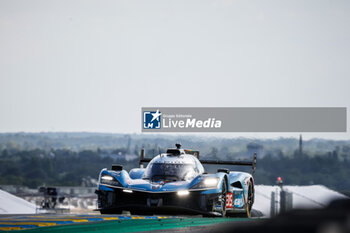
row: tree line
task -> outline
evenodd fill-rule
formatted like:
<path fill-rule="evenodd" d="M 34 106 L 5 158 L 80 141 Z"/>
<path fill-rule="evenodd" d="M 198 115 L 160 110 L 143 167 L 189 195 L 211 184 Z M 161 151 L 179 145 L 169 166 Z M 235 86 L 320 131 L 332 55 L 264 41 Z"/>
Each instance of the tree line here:
<path fill-rule="evenodd" d="M 110 168 L 113 163 L 122 164 L 126 170 L 130 171 L 131 168 L 138 167 L 138 158 L 134 155 L 138 152 L 135 150 L 133 159 L 129 159 L 130 154 L 126 153 L 125 148 L 117 148 L 112 150 L 102 150 L 104 149 L 75 151 L 67 149 L 57 149 L 45 150 L 41 149 L 25 150 L 0 150 L 0 185 L 23 185 L 32 188 L 36 188 L 41 185 L 56 186 L 77 186 L 81 185 L 83 180 L 90 179 L 97 179 L 101 168 Z M 340 155 L 337 150 L 314 156 L 307 155 L 307 152 L 301 154 L 296 151 L 294 154 L 284 154 L 281 150 L 276 156 L 276 153 L 266 154 L 263 158 L 258 158 L 255 176 L 256 184 L 261 184 L 270 185 L 274 184 L 277 177 L 281 175 L 286 185 L 301 185 L 320 184 L 338 190 L 350 190 L 350 168 L 349 156 Z M 204 166 L 208 172 L 215 172 L 220 166 L 209 166 Z M 250 168 L 232 167 L 228 167 L 232 170 L 241 170 L 250 172 Z M 215 154 L 216 158 L 235 159 L 228 155 L 223 155 L 219 154 Z M 202 157 L 205 158 L 211 158 L 210 153 Z M 217 153 L 219 149 L 213 148 L 213 151 Z"/>

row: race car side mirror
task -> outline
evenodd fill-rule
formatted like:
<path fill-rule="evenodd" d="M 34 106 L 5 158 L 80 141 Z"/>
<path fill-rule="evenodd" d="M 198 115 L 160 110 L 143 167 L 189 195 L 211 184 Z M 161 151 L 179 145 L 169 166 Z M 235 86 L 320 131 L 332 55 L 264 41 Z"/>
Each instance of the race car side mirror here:
<path fill-rule="evenodd" d="M 123 166 L 118 164 L 112 164 L 112 170 L 115 171 L 119 171 L 123 170 Z"/>
<path fill-rule="evenodd" d="M 230 173 L 230 170 L 225 168 L 220 168 L 216 171 L 218 172 L 222 172 L 228 174 Z"/>

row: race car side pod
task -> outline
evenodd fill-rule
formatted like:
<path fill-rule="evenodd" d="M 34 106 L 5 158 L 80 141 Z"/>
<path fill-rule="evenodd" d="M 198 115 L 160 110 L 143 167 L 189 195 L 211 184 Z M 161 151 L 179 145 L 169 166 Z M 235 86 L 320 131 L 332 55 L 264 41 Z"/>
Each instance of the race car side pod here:
<path fill-rule="evenodd" d="M 256 165 L 257 157 L 256 153 L 254 153 L 254 156 L 252 161 L 230 161 L 212 160 L 198 160 L 203 164 L 220 165 L 230 165 L 247 166 L 252 166 L 252 175 L 254 175 L 256 169 Z"/>

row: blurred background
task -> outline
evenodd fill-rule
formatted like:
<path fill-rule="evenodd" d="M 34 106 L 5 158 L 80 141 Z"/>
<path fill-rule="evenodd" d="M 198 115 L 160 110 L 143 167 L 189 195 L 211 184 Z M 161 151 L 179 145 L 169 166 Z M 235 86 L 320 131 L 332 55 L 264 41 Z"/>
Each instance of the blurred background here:
<path fill-rule="evenodd" d="M 141 107 L 155 106 L 170 107 L 350 107 L 350 70 L 348 65 L 350 61 L 350 2 L 345 0 L 329 0 L 291 1 L 269 0 L 264 1 L 210 0 L 177 1 L 151 0 L 119 1 L 75 0 L 52 1 L 42 0 L 0 0 L 0 195 L 0 213 L 35 213 L 38 208 L 58 208 L 87 213 L 97 207 L 94 192 L 100 170 L 114 163 L 123 164 L 126 170 L 137 167 L 140 149 L 145 148 L 147 157 L 151 157 L 180 141 L 185 148 L 200 150 L 201 158 L 230 160 L 237 159 L 250 159 L 254 151 L 259 155 L 255 178 L 257 187 L 255 208 L 269 216 L 272 193 L 277 193 L 276 178 L 280 177 L 293 196 L 295 206 L 325 207 L 332 199 L 347 197 L 350 189 L 350 133 L 316 133 L 300 132 L 284 133 L 141 134 Z M 218 167 L 212 166 L 205 168 L 213 173 Z M 53 204 L 51 196 L 57 199 Z"/>
<path fill-rule="evenodd" d="M 255 174 L 256 198 L 254 208 L 269 216 L 271 209 L 271 192 L 276 192 L 272 195 L 279 196 L 281 180 L 275 180 L 279 177 L 287 188 L 294 196 L 294 202 L 290 204 L 295 207 L 312 208 L 323 208 L 333 199 L 344 198 L 350 194 L 350 183 L 347 178 L 350 174 L 350 142 L 346 140 L 333 140 L 319 139 L 303 140 L 302 135 L 297 138 L 264 139 L 238 138 L 206 137 L 183 135 L 162 135 L 82 133 L 2 133 L 0 137 L 0 189 L 19 196 L 36 205 L 31 211 L 38 207 L 56 207 L 60 206 L 77 212 L 90 212 L 96 208 L 96 196 L 94 192 L 96 188 L 99 171 L 104 168 L 110 169 L 112 164 L 122 164 L 127 171 L 138 166 L 141 147 L 145 149 L 145 156 L 151 158 L 160 153 L 164 153 L 168 147 L 174 147 L 174 142 L 181 142 L 184 148 L 200 150 L 200 158 L 224 160 L 251 160 L 254 153 L 258 153 L 257 169 Z M 55 198 L 64 197 L 61 204 L 57 202 L 57 206 L 45 206 L 44 197 L 48 195 L 47 191 L 39 190 L 40 187 L 52 187 L 57 188 L 54 194 Z M 215 172 L 221 166 L 205 165 L 207 172 Z M 251 168 L 245 168 L 231 166 L 230 169 L 251 172 Z M 16 212 L 21 210 L 13 209 L 8 211 Z"/>

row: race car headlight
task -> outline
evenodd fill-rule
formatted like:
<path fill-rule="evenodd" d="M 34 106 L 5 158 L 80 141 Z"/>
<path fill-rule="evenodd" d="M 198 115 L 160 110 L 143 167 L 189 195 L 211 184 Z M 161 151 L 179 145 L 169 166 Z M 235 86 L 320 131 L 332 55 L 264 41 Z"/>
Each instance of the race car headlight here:
<path fill-rule="evenodd" d="M 180 196 L 185 196 L 189 195 L 189 191 L 185 190 L 181 190 L 177 192 L 177 195 Z"/>
<path fill-rule="evenodd" d="M 203 181 L 205 185 L 206 186 L 210 187 L 215 186 L 217 186 L 219 180 L 216 178 L 208 178 Z"/>
<path fill-rule="evenodd" d="M 117 186 L 121 186 L 119 182 L 113 177 L 109 175 L 102 175 L 100 181 L 100 183 L 105 184 Z"/>
<path fill-rule="evenodd" d="M 219 183 L 220 179 L 216 177 L 209 177 L 204 179 L 200 182 L 196 184 L 192 187 L 192 189 L 196 189 L 211 188 L 217 188 L 217 187 Z"/>
<path fill-rule="evenodd" d="M 101 180 L 106 180 L 110 181 L 113 180 L 113 177 L 108 175 L 105 175 L 101 177 Z"/>

